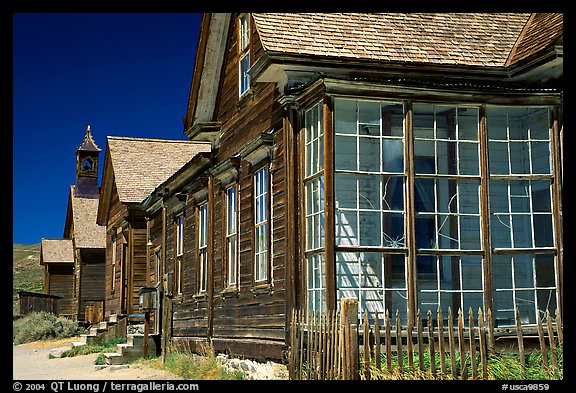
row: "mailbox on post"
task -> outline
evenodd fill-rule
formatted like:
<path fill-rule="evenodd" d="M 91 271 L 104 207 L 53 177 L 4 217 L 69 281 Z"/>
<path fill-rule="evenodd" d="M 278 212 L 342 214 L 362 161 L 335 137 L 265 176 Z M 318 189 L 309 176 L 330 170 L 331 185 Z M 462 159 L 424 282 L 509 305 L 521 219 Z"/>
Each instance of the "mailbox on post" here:
<path fill-rule="evenodd" d="M 154 312 L 157 308 L 157 287 L 142 287 L 139 291 L 139 303 L 140 309 L 144 312 Z"/>
<path fill-rule="evenodd" d="M 144 313 L 144 339 L 143 356 L 146 357 L 148 356 L 148 341 L 149 333 L 150 317 L 150 313 L 155 311 L 157 308 L 157 287 L 142 287 L 139 291 L 139 304 L 140 308 Z"/>

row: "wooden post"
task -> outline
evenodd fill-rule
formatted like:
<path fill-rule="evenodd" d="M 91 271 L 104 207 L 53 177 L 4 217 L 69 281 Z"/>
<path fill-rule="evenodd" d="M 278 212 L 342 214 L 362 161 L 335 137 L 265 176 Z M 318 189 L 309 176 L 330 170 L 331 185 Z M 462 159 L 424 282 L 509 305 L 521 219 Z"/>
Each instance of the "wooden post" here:
<path fill-rule="evenodd" d="M 488 352 L 490 355 L 494 355 L 496 353 L 495 350 L 494 324 L 491 310 L 490 307 L 487 311 L 488 336 L 487 345 Z"/>
<path fill-rule="evenodd" d="M 369 311 L 365 310 L 364 315 L 363 343 L 364 355 L 364 376 L 366 380 L 371 380 L 370 369 L 370 352 L 369 327 L 368 312 Z"/>
<path fill-rule="evenodd" d="M 418 345 L 419 367 L 420 371 L 424 371 L 424 356 L 423 333 L 423 329 L 421 315 L 420 310 L 418 309 L 416 317 L 417 321 L 417 331 Z"/>
<path fill-rule="evenodd" d="M 439 305 L 437 314 L 438 326 L 438 341 L 440 361 L 441 373 L 442 378 L 445 378 L 446 374 L 445 349 L 444 346 L 445 342 L 444 338 L 443 319 L 442 310 Z"/>
<path fill-rule="evenodd" d="M 381 362 L 380 355 L 381 357 L 380 348 L 380 333 L 379 316 L 377 311 L 375 314 L 375 325 L 374 329 L 375 341 L 375 354 L 376 368 L 379 369 L 381 368 Z"/>
<path fill-rule="evenodd" d="M 449 345 L 449 349 L 451 364 L 451 369 L 452 377 L 455 378 L 457 377 L 456 360 L 455 339 L 454 336 L 454 332 L 453 317 L 451 307 L 448 310 L 448 325 Z"/>
<path fill-rule="evenodd" d="M 546 372 L 549 372 L 548 358 L 547 354 L 547 350 L 544 336 L 542 323 L 539 312 L 537 314 L 537 321 L 539 338 L 540 348 L 542 356 L 542 358 L 543 366 Z"/>
<path fill-rule="evenodd" d="M 556 325 L 558 337 L 558 341 L 560 346 L 563 346 L 563 327 L 561 317 L 560 309 L 558 307 L 556 310 Z"/>
<path fill-rule="evenodd" d="M 432 377 L 435 378 L 436 376 L 435 352 L 434 343 L 433 324 L 433 320 L 431 310 L 428 310 L 427 314 L 428 336 L 429 351 L 430 359 L 430 369 Z"/>
<path fill-rule="evenodd" d="M 412 334 L 413 330 L 413 326 L 410 320 L 411 319 L 408 319 L 407 324 L 407 342 L 408 362 L 408 366 L 411 372 L 414 368 L 413 357 L 413 339 Z"/>
<path fill-rule="evenodd" d="M 464 333 L 464 327 L 462 311 L 459 307 L 458 314 L 458 339 L 459 343 L 460 361 L 460 366 L 461 376 L 463 380 L 467 379 L 466 366 L 465 342 Z"/>
<path fill-rule="evenodd" d="M 403 352 L 402 343 L 401 324 L 399 312 L 397 309 L 396 314 L 396 340 L 397 350 L 398 368 L 400 373 L 403 373 Z"/>
<path fill-rule="evenodd" d="M 517 333 L 518 349 L 520 358 L 520 362 L 522 369 L 522 375 L 524 375 L 525 360 L 524 349 L 523 335 L 520 317 L 519 314 L 519 310 L 517 306 L 515 309 L 515 314 Z"/>
<path fill-rule="evenodd" d="M 355 298 L 341 298 L 341 325 L 344 326 L 346 334 L 344 335 L 345 341 L 344 352 L 348 360 L 348 369 L 344 368 L 345 375 L 352 379 L 356 380 L 360 379 L 359 370 L 358 326 L 358 300 Z"/>
<path fill-rule="evenodd" d="M 477 379 L 477 369 L 476 356 L 475 335 L 474 316 L 471 306 L 469 309 L 469 337 L 470 353 L 472 373 L 472 379 Z"/>
<path fill-rule="evenodd" d="M 386 351 L 386 357 L 387 371 L 390 373 L 392 370 L 392 362 L 391 364 L 392 358 L 391 343 L 390 324 L 390 320 L 389 311 L 387 308 L 386 312 L 385 321 L 385 329 Z"/>
<path fill-rule="evenodd" d="M 143 352 L 143 356 L 145 359 L 148 355 L 148 346 L 149 334 L 150 316 L 150 312 L 146 311 L 145 310 L 144 317 L 144 335 Z"/>
<path fill-rule="evenodd" d="M 482 368 L 482 377 L 484 380 L 488 379 L 487 363 L 486 350 L 486 336 L 484 328 L 484 323 L 482 309 L 479 307 L 478 314 L 479 337 L 480 355 L 481 362 Z"/>
<path fill-rule="evenodd" d="M 556 352 L 556 346 L 554 338 L 554 333 L 551 318 L 550 313 L 548 309 L 546 309 L 547 330 L 548 332 L 549 343 L 551 354 L 552 360 L 552 364 L 555 370 L 558 366 Z"/>

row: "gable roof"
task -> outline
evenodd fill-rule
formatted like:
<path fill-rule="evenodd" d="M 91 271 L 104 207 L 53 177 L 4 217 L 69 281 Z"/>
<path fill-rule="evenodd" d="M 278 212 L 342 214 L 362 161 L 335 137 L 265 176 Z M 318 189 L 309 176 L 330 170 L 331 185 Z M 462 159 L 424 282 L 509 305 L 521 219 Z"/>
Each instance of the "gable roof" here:
<path fill-rule="evenodd" d="M 74 263 L 74 258 L 72 239 L 48 239 L 44 238 L 41 240 L 40 263 L 42 266 L 46 263 Z"/>
<path fill-rule="evenodd" d="M 483 66 L 503 66 L 531 14 L 477 13 L 394 13 L 382 14 L 336 13 L 319 14 L 313 13 L 287 14 L 283 13 L 252 14 L 265 51 L 321 56 L 336 56 L 345 58 L 390 61 Z"/>
<path fill-rule="evenodd" d="M 378 71 L 385 75 L 398 75 L 409 64 L 406 75 L 417 73 L 418 68 L 425 64 L 442 78 L 449 76 L 459 80 L 466 80 L 472 75 L 483 80 L 490 79 L 505 82 L 513 77 L 509 65 L 516 65 L 550 47 L 562 37 L 563 14 L 497 13 L 383 13 L 377 14 L 355 13 L 251 13 L 254 26 L 263 49 L 249 71 L 250 76 L 259 82 L 286 83 L 286 71 L 291 71 L 299 84 L 305 83 L 300 71 L 312 74 L 343 71 L 348 65 L 356 71 L 367 71 L 364 65 L 380 67 Z M 203 16 L 184 128 L 186 134 L 197 124 L 208 124 L 213 121 L 226 44 L 236 42 L 228 39 L 231 14 L 207 13 Z M 548 57 L 543 63 L 555 61 L 556 66 L 562 62 L 561 52 Z M 541 65 L 530 66 L 513 75 L 516 79 L 524 73 Z"/>
<path fill-rule="evenodd" d="M 120 201 L 124 203 L 139 203 L 161 183 L 195 156 L 199 152 L 211 150 L 211 145 L 207 143 L 191 142 L 187 140 L 169 140 L 145 138 L 113 137 L 108 136 L 108 155 L 113 168 L 115 181 Z"/>
<path fill-rule="evenodd" d="M 74 234 L 74 244 L 76 248 L 106 248 L 106 227 L 98 225 L 96 221 L 98 208 L 99 198 L 86 198 L 75 196 L 75 186 L 70 186 L 69 207 L 72 210 L 67 213 L 72 215 L 72 219 Z M 69 237 L 71 228 L 68 226 L 65 231 L 64 237 Z M 70 221 L 67 218 L 67 223 Z"/>
<path fill-rule="evenodd" d="M 507 65 L 515 64 L 531 56 L 532 55 L 553 45 L 563 36 L 563 13 L 537 13 L 531 15 L 525 26 L 510 55 Z"/>

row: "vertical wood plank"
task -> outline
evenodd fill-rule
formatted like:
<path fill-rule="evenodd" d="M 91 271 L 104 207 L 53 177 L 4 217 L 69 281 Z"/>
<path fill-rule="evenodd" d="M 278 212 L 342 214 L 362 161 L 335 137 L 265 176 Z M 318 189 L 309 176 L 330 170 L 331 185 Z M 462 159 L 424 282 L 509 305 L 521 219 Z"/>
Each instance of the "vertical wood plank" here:
<path fill-rule="evenodd" d="M 479 340 L 480 357 L 482 369 L 482 377 L 484 380 L 488 379 L 487 361 L 486 352 L 486 336 L 484 326 L 484 320 L 482 310 L 479 306 L 478 313 Z"/>
<path fill-rule="evenodd" d="M 466 363 L 465 343 L 464 330 L 464 326 L 462 310 L 459 307 L 458 314 L 458 339 L 460 358 L 460 373 L 463 380 L 467 380 Z"/>
<path fill-rule="evenodd" d="M 456 359 L 456 354 L 455 343 L 454 330 L 453 317 L 451 307 L 448 310 L 448 327 L 449 349 L 451 365 L 451 370 L 452 376 L 455 380 L 457 376 Z"/>
<path fill-rule="evenodd" d="M 347 368 L 345 367 L 346 376 L 350 379 L 359 379 L 359 359 L 358 336 L 358 300 L 354 298 L 343 298 L 341 301 L 341 324 L 343 324 L 345 328 L 345 333 L 344 337 L 345 343 L 344 352 L 347 358 Z"/>
<path fill-rule="evenodd" d="M 543 366 L 546 372 L 549 372 L 549 366 L 548 361 L 547 350 L 545 340 L 542 323 L 539 312 L 537 314 L 538 336 L 539 335 L 540 350 L 541 350 Z"/>
<path fill-rule="evenodd" d="M 515 315 L 517 334 L 518 349 L 522 371 L 523 376 L 524 375 L 525 367 L 525 361 L 524 344 L 523 335 L 518 306 L 515 309 Z"/>
<path fill-rule="evenodd" d="M 416 317 L 417 327 L 418 347 L 419 365 L 419 369 L 422 373 L 424 370 L 424 352 L 423 333 L 422 320 L 420 310 L 418 310 L 417 313 Z"/>
<path fill-rule="evenodd" d="M 560 310 L 560 308 L 556 308 L 556 326 L 558 337 L 558 341 L 560 346 L 562 347 L 563 345 L 563 328 Z"/>
<path fill-rule="evenodd" d="M 413 353 L 413 327 L 412 322 L 408 318 L 407 325 L 407 342 L 408 362 L 408 366 L 411 372 L 412 371 L 414 370 Z"/>
<path fill-rule="evenodd" d="M 547 328 L 549 343 L 551 354 L 552 366 L 553 366 L 555 370 L 558 366 L 556 351 L 556 346 L 554 336 L 554 332 L 551 319 L 550 313 L 548 309 L 546 309 L 546 316 Z"/>
<path fill-rule="evenodd" d="M 475 328 L 473 311 L 471 307 L 469 309 L 469 337 L 470 353 L 472 373 L 472 379 L 477 379 L 478 376 L 477 371 L 476 353 L 475 332 Z"/>
<path fill-rule="evenodd" d="M 406 190 L 404 198 L 405 214 L 405 225 L 406 231 L 405 236 L 406 238 L 405 243 L 408 248 L 408 254 L 406 260 L 407 267 L 406 271 L 408 304 L 408 323 L 414 327 L 414 313 L 416 309 L 416 259 L 415 224 L 415 208 L 414 163 L 413 124 L 413 107 L 411 101 L 405 101 L 403 107 L 405 116 L 404 121 L 404 127 L 405 141 L 404 148 L 405 164 Z"/>
<path fill-rule="evenodd" d="M 368 311 L 366 310 L 364 311 L 363 332 L 363 342 L 364 372 L 364 376 L 366 380 L 370 380 L 371 375 L 370 374 L 370 351 L 369 328 Z"/>
<path fill-rule="evenodd" d="M 386 356 L 386 360 L 387 370 L 389 373 L 392 372 L 392 358 L 391 343 L 390 324 L 390 320 L 389 311 L 387 308 L 385 318 L 385 324 Z"/>
<path fill-rule="evenodd" d="M 439 305 L 437 313 L 438 327 L 438 343 L 440 360 L 441 376 L 443 378 L 445 378 L 446 374 L 445 347 L 444 331 L 443 324 L 443 319 L 442 310 Z"/>
<path fill-rule="evenodd" d="M 494 326 L 493 316 L 490 308 L 488 308 L 487 313 L 488 336 L 487 345 L 488 343 L 488 351 L 489 355 L 493 355 L 496 353 L 495 348 Z"/>
<path fill-rule="evenodd" d="M 304 332 L 305 316 L 304 311 L 300 311 L 300 335 L 299 339 L 300 343 L 299 349 L 300 348 L 299 360 L 298 371 L 298 379 L 305 379 L 303 371 L 304 371 L 304 354 L 305 350 L 304 341 L 304 336 L 305 330 Z"/>
<path fill-rule="evenodd" d="M 397 351 L 398 365 L 398 369 L 401 374 L 403 373 L 403 358 L 402 335 L 401 322 L 400 318 L 399 311 L 398 309 L 396 312 L 396 339 Z"/>
<path fill-rule="evenodd" d="M 296 351 L 295 336 L 295 311 L 296 310 L 292 309 L 290 323 L 290 329 L 289 333 L 290 343 L 288 373 L 289 371 L 289 379 L 293 380 L 295 376 L 294 373 L 294 360 L 295 356 L 294 352 Z"/>
<path fill-rule="evenodd" d="M 381 355 L 380 350 L 381 352 L 380 341 L 380 330 L 379 315 L 377 311 L 376 310 L 375 317 L 374 335 L 375 337 L 375 359 L 376 367 L 379 371 L 381 368 L 381 361 L 380 357 Z"/>
<path fill-rule="evenodd" d="M 429 350 L 430 362 L 430 370 L 432 378 L 436 378 L 436 373 L 435 350 L 434 334 L 433 325 L 433 319 L 431 310 L 428 310 L 427 315 L 428 337 Z"/>
<path fill-rule="evenodd" d="M 334 203 L 335 199 L 334 188 L 334 143 L 333 120 L 333 113 L 334 105 L 332 97 L 325 95 L 323 105 L 324 120 L 323 118 L 324 134 L 324 206 L 325 223 L 324 227 L 325 237 L 325 272 L 326 294 L 326 301 L 327 309 L 336 309 L 336 276 L 335 269 L 336 265 L 335 258 L 335 209 Z"/>

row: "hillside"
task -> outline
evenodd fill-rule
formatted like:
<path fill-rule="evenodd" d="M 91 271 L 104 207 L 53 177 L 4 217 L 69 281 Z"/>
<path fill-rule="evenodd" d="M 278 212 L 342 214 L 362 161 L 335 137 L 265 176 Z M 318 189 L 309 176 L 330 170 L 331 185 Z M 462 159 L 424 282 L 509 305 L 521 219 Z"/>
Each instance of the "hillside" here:
<path fill-rule="evenodd" d="M 21 290 L 27 291 L 42 292 L 44 291 L 44 267 L 39 264 L 40 248 L 40 244 L 27 245 L 19 244 L 13 244 L 13 300 L 16 300 L 16 291 Z"/>

